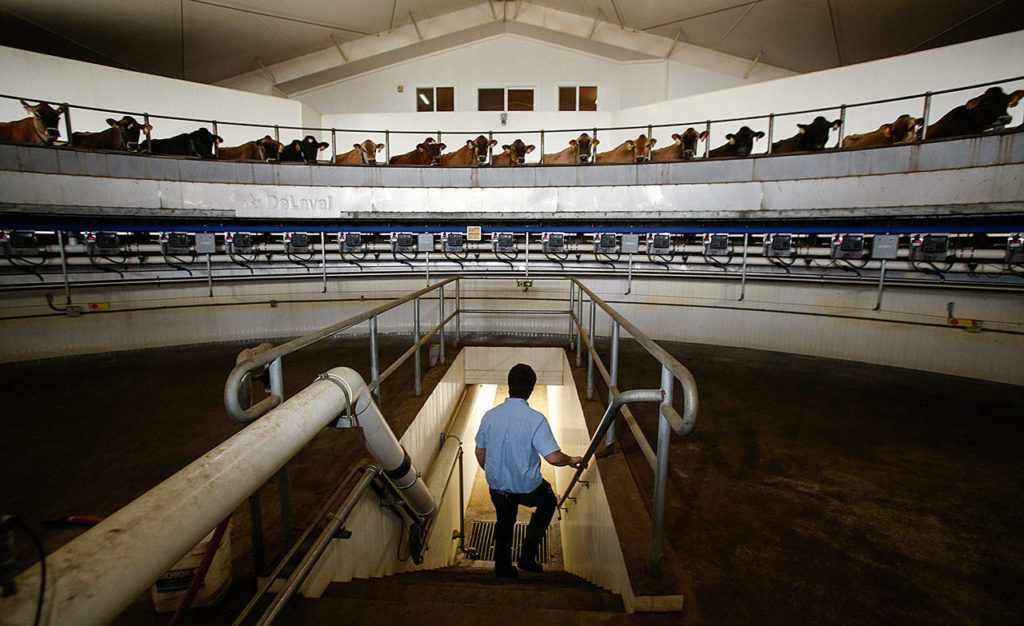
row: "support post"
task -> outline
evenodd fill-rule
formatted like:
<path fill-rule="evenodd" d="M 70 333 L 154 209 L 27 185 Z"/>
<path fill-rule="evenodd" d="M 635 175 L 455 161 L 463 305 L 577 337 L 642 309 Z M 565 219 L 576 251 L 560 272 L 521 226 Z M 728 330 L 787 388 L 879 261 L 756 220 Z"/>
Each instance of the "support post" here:
<path fill-rule="evenodd" d="M 932 93 L 928 91 L 925 95 L 922 118 L 923 120 L 921 135 L 921 140 L 927 139 L 926 135 L 928 124 L 928 118 L 930 113 Z"/>
<path fill-rule="evenodd" d="M 745 287 L 747 267 L 749 233 L 744 233 L 743 248 L 743 253 L 741 269 L 741 290 L 738 301 L 742 301 L 745 296 Z"/>
<path fill-rule="evenodd" d="M 327 293 L 327 269 L 326 265 L 327 261 L 327 253 L 325 237 L 325 233 L 321 230 L 320 234 L 320 238 L 322 258 L 322 293 Z"/>
<path fill-rule="evenodd" d="M 460 294 L 461 278 L 457 278 L 455 282 L 455 301 L 456 315 L 455 319 L 456 327 L 456 343 L 461 344 L 462 335 L 461 334 L 461 299 Z"/>
<path fill-rule="evenodd" d="M 438 322 L 440 326 L 439 333 L 439 340 L 440 344 L 439 357 L 442 364 L 446 363 L 445 348 L 445 304 L 444 287 L 443 285 L 439 287 L 439 307 Z"/>
<path fill-rule="evenodd" d="M 57 230 L 61 261 L 65 295 L 65 305 L 70 305 L 72 301 L 71 300 L 69 280 L 63 231 Z"/>
<path fill-rule="evenodd" d="M 594 362 L 592 349 L 596 349 L 596 340 L 594 336 L 595 327 L 596 305 L 596 300 L 590 299 L 589 332 L 590 344 L 588 347 L 588 374 L 586 398 L 589 400 L 593 398 L 594 390 L 594 373 L 593 375 Z"/>
<path fill-rule="evenodd" d="M 413 337 L 415 348 L 414 360 L 415 378 L 414 390 L 417 397 L 421 396 L 421 365 L 419 341 L 420 337 L 420 298 L 414 298 L 414 322 Z"/>
<path fill-rule="evenodd" d="M 575 285 L 570 279 L 569 284 L 570 289 L 569 294 L 568 320 L 569 328 L 569 335 L 568 340 L 570 349 L 574 348 L 574 327 L 572 315 L 574 309 Z"/>
<path fill-rule="evenodd" d="M 206 261 L 208 280 L 208 297 L 213 297 L 213 287 L 212 264 L 212 255 L 208 253 L 206 255 Z"/>
<path fill-rule="evenodd" d="M 375 316 L 369 319 L 370 335 L 371 381 L 374 386 L 374 392 L 379 403 L 381 396 L 380 382 L 379 375 L 378 352 L 377 331 L 377 317 Z"/>
<path fill-rule="evenodd" d="M 251 522 L 251 540 L 253 552 L 253 563 L 254 571 L 257 576 L 261 575 L 266 566 L 266 557 L 260 497 L 260 491 L 258 490 L 248 497 Z"/>
<path fill-rule="evenodd" d="M 71 120 L 71 114 L 70 107 L 67 103 L 63 103 L 64 111 L 64 118 L 67 140 L 66 144 L 70 147 L 73 147 L 73 134 Z"/>
<path fill-rule="evenodd" d="M 525 264 L 524 275 L 527 279 L 529 276 L 529 269 L 530 247 L 530 233 L 527 231 L 525 234 Z"/>
<path fill-rule="evenodd" d="M 576 328 L 576 367 L 578 368 L 582 366 L 581 349 L 582 337 L 581 328 L 582 324 L 583 298 L 582 299 L 583 294 L 582 289 L 579 289 L 579 296 L 577 299 L 577 319 L 579 324 Z"/>
<path fill-rule="evenodd" d="M 610 365 L 610 378 L 608 394 L 608 405 L 611 406 L 614 400 L 614 391 L 617 387 L 619 355 L 619 346 L 620 324 L 613 319 L 612 324 L 611 350 Z M 613 416 L 606 433 L 605 443 L 606 449 L 610 449 L 615 443 L 615 422 Z"/>
<path fill-rule="evenodd" d="M 671 432 L 671 427 L 667 419 L 662 411 L 672 405 L 674 379 L 671 372 L 666 366 L 662 367 L 661 387 L 663 398 L 659 411 L 657 450 L 656 456 L 657 462 L 655 476 L 652 523 L 652 532 L 648 563 L 648 571 L 651 575 L 656 577 L 660 575 L 663 556 L 662 538 L 663 532 L 666 487 L 668 463 L 669 439 Z"/>
<path fill-rule="evenodd" d="M 881 264 L 878 289 L 876 303 L 874 310 L 879 310 L 882 302 L 886 269 L 886 259 L 881 259 Z"/>
<path fill-rule="evenodd" d="M 293 511 L 291 484 L 287 462 L 277 473 L 282 524 L 287 535 L 295 526 Z M 280 357 L 271 362 L 268 369 L 272 394 L 278 396 L 283 402 L 285 398 L 284 389 L 282 363 Z"/>

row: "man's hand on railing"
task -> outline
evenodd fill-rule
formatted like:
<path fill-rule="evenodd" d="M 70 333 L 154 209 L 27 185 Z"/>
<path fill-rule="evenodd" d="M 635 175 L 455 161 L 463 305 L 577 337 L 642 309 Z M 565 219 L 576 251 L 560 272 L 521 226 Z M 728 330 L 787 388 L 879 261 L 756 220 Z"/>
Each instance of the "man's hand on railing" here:
<path fill-rule="evenodd" d="M 555 466 L 570 466 L 576 468 L 578 468 L 584 457 L 565 455 L 561 450 L 557 450 L 549 454 L 544 457 L 547 462 Z"/>
<path fill-rule="evenodd" d="M 569 457 L 570 461 L 568 465 L 574 468 L 580 469 L 586 466 L 583 462 L 583 457 L 575 456 L 571 456 L 573 457 Z"/>

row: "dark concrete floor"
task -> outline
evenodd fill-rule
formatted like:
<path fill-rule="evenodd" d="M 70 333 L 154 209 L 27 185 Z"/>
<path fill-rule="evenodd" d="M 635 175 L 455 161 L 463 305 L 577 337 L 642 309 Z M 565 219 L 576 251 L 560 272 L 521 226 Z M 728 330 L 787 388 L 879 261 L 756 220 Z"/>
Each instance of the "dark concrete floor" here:
<path fill-rule="evenodd" d="M 1024 389 L 970 380 L 846 362 L 716 347 L 668 343 L 666 347 L 695 373 L 701 393 L 700 422 L 690 438 L 672 437 L 666 535 L 684 571 L 685 624 L 865 623 L 880 624 L 1024 624 L 1024 600 L 1018 590 L 1024 577 L 1024 425 Z M 212 345 L 0 366 L 7 412 L 0 425 L 0 508 L 24 517 L 51 552 L 81 531 L 40 526 L 42 521 L 72 514 L 108 515 L 238 430 L 222 409 L 222 385 L 241 345 Z M 328 429 L 291 463 L 300 522 L 342 475 L 366 460 L 356 432 Z M 323 343 L 283 362 L 289 395 L 331 366 L 344 364 L 368 374 L 367 340 L 349 337 Z M 247 508 L 241 506 L 232 533 L 236 580 L 228 599 L 217 608 L 195 611 L 184 624 L 229 623 L 253 589 Z M 400 422 L 414 413 L 423 399 L 411 398 L 411 364 L 384 385 L 384 412 Z M 658 382 L 658 366 L 624 341 L 621 388 L 650 387 Z M 263 492 L 270 553 L 284 546 L 273 482 Z M 625 436 L 622 447 L 644 492 L 650 493 L 651 474 Z M 116 623 L 161 623 L 140 599 Z M 382 365 L 406 349 L 408 337 L 382 340 Z M 655 416 L 641 408 L 637 418 L 653 443 Z M 549 344 L 549 340 L 516 337 L 502 343 Z M 665 623 L 679 623 L 679 616 L 666 616 Z"/>

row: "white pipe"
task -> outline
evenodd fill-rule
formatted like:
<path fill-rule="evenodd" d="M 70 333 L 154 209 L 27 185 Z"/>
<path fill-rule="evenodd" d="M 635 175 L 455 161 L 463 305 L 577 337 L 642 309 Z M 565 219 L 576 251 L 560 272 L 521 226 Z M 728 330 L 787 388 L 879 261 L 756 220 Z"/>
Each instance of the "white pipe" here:
<path fill-rule="evenodd" d="M 359 375 L 347 367 L 330 370 L 330 380 L 318 380 L 211 451 L 47 557 L 47 582 L 41 624 L 104 624 L 110 622 L 179 559 L 271 477 L 346 408 L 346 396 L 335 379 L 342 379 L 358 392 L 355 411 L 366 434 L 368 448 L 393 470 L 400 468 L 407 457 L 382 418 Z M 0 624 L 29 624 L 33 622 L 41 568 L 36 564 L 17 577 L 18 594 L 0 600 Z M 407 470 L 391 478 L 416 513 L 423 515 L 433 512 L 433 500 L 410 463 Z"/>

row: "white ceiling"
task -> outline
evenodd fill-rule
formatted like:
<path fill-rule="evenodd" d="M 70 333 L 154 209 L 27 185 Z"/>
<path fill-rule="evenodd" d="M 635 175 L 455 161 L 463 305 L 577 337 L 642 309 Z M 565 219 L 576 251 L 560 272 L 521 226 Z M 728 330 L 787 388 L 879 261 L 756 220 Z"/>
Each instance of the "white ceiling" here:
<path fill-rule="evenodd" d="M 282 62 L 342 43 L 390 31 L 417 22 L 477 5 L 487 5 L 485 0 L 187 0 L 0 0 L 0 44 L 155 74 L 211 83 Z M 666 37 L 748 59 L 799 72 L 820 70 L 1024 29 L 1024 0 L 492 0 L 495 14 L 510 21 L 529 3 L 592 18 L 626 29 Z"/>

